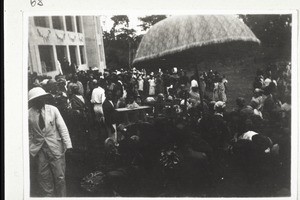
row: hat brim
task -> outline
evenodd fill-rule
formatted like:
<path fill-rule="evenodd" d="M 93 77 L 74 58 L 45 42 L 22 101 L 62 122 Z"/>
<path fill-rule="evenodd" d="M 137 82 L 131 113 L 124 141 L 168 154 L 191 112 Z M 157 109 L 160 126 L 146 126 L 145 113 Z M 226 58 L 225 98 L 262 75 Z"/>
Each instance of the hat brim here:
<path fill-rule="evenodd" d="M 47 93 L 39 96 L 37 96 L 32 98 L 28 100 L 28 102 L 32 102 L 32 101 L 37 99 L 46 98 L 51 96 L 51 94 Z"/>

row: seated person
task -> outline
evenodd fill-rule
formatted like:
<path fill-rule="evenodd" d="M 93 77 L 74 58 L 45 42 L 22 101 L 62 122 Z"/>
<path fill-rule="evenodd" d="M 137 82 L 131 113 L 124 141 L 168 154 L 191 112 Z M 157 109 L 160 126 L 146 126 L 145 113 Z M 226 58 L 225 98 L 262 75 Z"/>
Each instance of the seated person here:
<path fill-rule="evenodd" d="M 135 102 L 135 98 L 131 95 L 130 94 L 127 98 L 127 106 L 125 106 L 129 109 L 132 109 L 137 108 L 140 106 Z"/>

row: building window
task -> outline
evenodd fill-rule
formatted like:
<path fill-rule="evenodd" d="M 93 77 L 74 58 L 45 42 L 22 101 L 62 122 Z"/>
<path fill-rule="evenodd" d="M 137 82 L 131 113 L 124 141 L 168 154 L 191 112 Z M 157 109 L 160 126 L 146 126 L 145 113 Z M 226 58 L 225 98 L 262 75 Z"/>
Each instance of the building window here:
<path fill-rule="evenodd" d="M 65 19 L 66 23 L 66 27 L 67 31 L 69 31 L 74 32 L 75 30 L 73 18 L 72 16 L 66 16 Z"/>
<path fill-rule="evenodd" d="M 56 29 L 60 30 L 64 30 L 63 23 L 63 18 L 59 16 L 52 16 L 52 20 L 53 28 Z"/>
<path fill-rule="evenodd" d="M 69 48 L 70 57 L 71 61 L 71 64 L 75 64 L 77 66 L 78 65 L 77 60 L 77 46 L 73 45 L 70 45 Z"/>
<path fill-rule="evenodd" d="M 43 73 L 48 72 L 54 71 L 56 70 L 55 65 L 54 57 L 53 48 L 51 45 L 39 45 L 38 47 L 39 51 L 41 64 L 42 70 Z"/>
<path fill-rule="evenodd" d="M 38 16 L 40 17 L 34 17 L 34 20 L 35 26 L 44 27 L 48 28 L 50 27 L 49 25 L 49 21 L 48 17 Z"/>
<path fill-rule="evenodd" d="M 79 46 L 80 50 L 81 64 L 86 64 L 85 50 L 84 46 Z"/>
<path fill-rule="evenodd" d="M 60 63 L 63 63 L 64 62 L 64 58 L 67 58 L 67 47 L 62 45 L 58 45 L 56 46 L 57 58 Z"/>
<path fill-rule="evenodd" d="M 80 16 L 76 16 L 76 22 L 77 28 L 77 32 L 82 33 L 82 24 L 81 17 Z"/>

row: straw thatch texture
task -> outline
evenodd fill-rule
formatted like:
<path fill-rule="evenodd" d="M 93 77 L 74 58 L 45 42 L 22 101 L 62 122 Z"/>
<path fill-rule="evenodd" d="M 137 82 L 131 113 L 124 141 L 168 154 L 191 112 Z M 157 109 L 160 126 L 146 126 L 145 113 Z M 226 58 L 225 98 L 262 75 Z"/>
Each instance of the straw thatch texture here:
<path fill-rule="evenodd" d="M 148 61 L 170 55 L 178 53 L 195 48 L 210 46 L 210 45 L 235 41 L 242 41 L 260 43 L 260 42 L 249 28 L 239 19 L 235 16 L 231 15 L 192 15 L 188 16 L 173 16 L 159 22 L 149 29 L 149 30 L 142 40 L 137 51 L 133 64 L 140 63 L 144 61 Z"/>

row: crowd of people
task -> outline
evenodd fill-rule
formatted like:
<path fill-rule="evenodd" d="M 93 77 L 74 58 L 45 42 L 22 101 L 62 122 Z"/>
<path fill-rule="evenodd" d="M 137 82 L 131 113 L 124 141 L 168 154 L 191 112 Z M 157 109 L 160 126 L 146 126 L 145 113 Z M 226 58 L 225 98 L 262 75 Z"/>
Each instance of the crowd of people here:
<path fill-rule="evenodd" d="M 168 71 L 159 70 L 151 72 L 134 68 L 129 70 L 106 70 L 102 73 L 97 70 L 81 71 L 58 75 L 53 78 L 45 76 L 39 76 L 35 73 L 29 74 L 28 92 L 37 87 L 42 88 L 51 95 L 45 103 L 55 106 L 61 114 L 69 131 L 73 149 L 84 151 L 88 149 L 89 135 L 91 131 L 96 131 L 100 136 L 101 140 L 110 156 L 117 155 L 124 155 L 123 159 L 133 160 L 128 158 L 125 150 L 129 143 L 133 146 L 140 142 L 144 147 L 137 148 L 128 148 L 132 151 L 142 151 L 143 157 L 151 157 L 150 151 L 161 159 L 155 159 L 163 165 L 167 183 L 174 181 L 174 171 L 184 159 L 182 157 L 194 160 L 187 162 L 191 165 L 195 165 L 193 177 L 202 170 L 206 175 L 210 174 L 213 181 L 224 179 L 224 167 L 228 161 L 228 157 L 234 156 L 237 162 L 248 175 L 249 182 L 254 182 L 266 173 L 265 163 L 271 161 L 272 166 L 266 170 L 281 170 L 288 173 L 290 165 L 291 108 L 291 64 L 283 64 L 259 70 L 253 83 L 253 97 L 247 100 L 241 97 L 236 99 L 236 107 L 233 111 L 226 110 L 228 82 L 225 76 L 216 71 L 201 72 L 195 71 L 191 76 L 187 76 L 187 72 L 175 67 Z M 117 114 L 116 109 L 121 108 L 133 109 L 145 105 L 154 108 L 148 110 L 144 121 L 137 120 L 134 124 L 124 124 Z M 128 133 L 130 130 L 129 126 L 140 124 L 138 133 Z M 150 130 L 154 130 L 160 134 L 151 133 L 157 141 L 142 133 Z M 289 175 L 286 175 L 281 186 L 289 188 Z M 145 169 L 153 165 L 144 158 Z M 149 149 L 158 147 L 159 153 Z M 145 140 L 153 141 L 152 146 L 148 144 Z M 133 166 L 132 162 L 123 162 L 127 164 Z M 135 159 L 138 154 L 131 153 Z M 29 107 L 33 106 L 33 102 L 29 102 Z M 179 148 L 182 153 L 177 153 Z M 148 147 L 147 152 L 143 150 Z"/>

